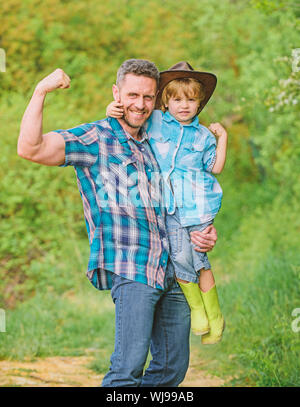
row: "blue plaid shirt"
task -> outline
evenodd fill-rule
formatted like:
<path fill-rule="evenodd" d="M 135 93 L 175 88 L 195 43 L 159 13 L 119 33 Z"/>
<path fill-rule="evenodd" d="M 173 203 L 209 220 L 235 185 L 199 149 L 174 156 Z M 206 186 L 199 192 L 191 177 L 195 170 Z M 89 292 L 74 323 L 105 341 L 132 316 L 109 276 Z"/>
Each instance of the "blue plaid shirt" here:
<path fill-rule="evenodd" d="M 164 195 L 166 207 L 169 214 L 173 214 L 177 206 L 182 227 L 196 225 L 213 220 L 221 206 L 222 190 L 217 180 L 211 173 L 216 157 L 216 141 L 214 135 L 204 126 L 200 124 L 197 115 L 189 125 L 181 125 L 168 111 L 164 113 L 155 109 L 146 124 L 146 129 L 152 149 L 160 166 L 164 182 Z"/>
<path fill-rule="evenodd" d="M 90 246 L 90 255 L 88 264 L 87 275 L 92 284 L 99 289 L 111 289 L 110 271 L 128 279 L 140 282 L 159 289 L 165 289 L 165 274 L 168 258 L 169 249 L 165 226 L 165 213 L 163 205 L 160 170 L 147 139 L 147 134 L 141 129 L 141 141 L 137 142 L 127 133 L 123 129 L 116 119 L 109 118 L 66 130 L 56 130 L 65 139 L 65 162 L 62 166 L 73 165 L 77 176 L 77 181 L 83 204 L 84 214 Z"/>

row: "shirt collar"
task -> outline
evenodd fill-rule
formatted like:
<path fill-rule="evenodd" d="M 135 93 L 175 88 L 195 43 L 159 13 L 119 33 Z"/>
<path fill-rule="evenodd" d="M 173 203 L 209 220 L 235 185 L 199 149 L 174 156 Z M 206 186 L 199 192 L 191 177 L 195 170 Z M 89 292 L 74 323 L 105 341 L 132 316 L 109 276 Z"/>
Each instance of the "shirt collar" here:
<path fill-rule="evenodd" d="M 123 143 L 127 143 L 130 139 L 136 142 L 142 142 L 149 138 L 147 134 L 144 126 L 140 127 L 139 134 L 141 138 L 140 140 L 137 140 L 130 135 L 121 125 L 117 119 L 110 117 L 108 119 L 111 127 L 114 132 L 117 136 L 120 142 Z"/>
<path fill-rule="evenodd" d="M 125 130 L 124 131 L 128 140 L 130 139 L 134 141 L 135 142 L 141 143 L 148 139 L 148 135 L 144 127 L 145 126 L 142 126 L 139 131 L 139 133 L 140 139 L 138 140 L 133 137 Z"/>
<path fill-rule="evenodd" d="M 163 116 L 163 120 L 169 122 L 173 121 L 179 124 L 179 122 L 168 112 L 170 111 L 166 111 Z M 198 128 L 199 128 L 199 121 L 198 116 L 195 116 L 192 122 L 189 124 L 183 125 L 187 127 L 192 126 Z"/>

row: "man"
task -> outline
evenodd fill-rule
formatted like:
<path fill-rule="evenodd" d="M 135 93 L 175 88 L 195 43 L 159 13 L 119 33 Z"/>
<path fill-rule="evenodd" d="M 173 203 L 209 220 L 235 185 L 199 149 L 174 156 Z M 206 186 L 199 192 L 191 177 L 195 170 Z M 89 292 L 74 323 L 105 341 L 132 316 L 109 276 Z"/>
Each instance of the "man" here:
<path fill-rule="evenodd" d="M 160 182 L 155 175 L 159 174 L 159 168 L 147 140 L 143 125 L 154 109 L 159 79 L 159 72 L 153 63 L 143 60 L 128 60 L 123 63 L 118 71 L 116 85 L 113 85 L 113 96 L 125 106 L 123 119 L 110 118 L 86 124 L 67 130 L 58 130 L 42 135 L 42 121 L 43 103 L 47 93 L 59 88 L 68 88 L 71 80 L 61 69 L 57 69 L 38 84 L 23 117 L 18 144 L 18 154 L 23 158 L 45 165 L 74 166 L 83 203 L 85 218 L 91 251 L 87 274 L 93 285 L 99 289 L 110 289 L 116 309 L 115 349 L 111 359 L 111 366 L 102 383 L 103 387 L 140 386 L 178 386 L 184 379 L 189 363 L 190 310 L 182 292 L 175 279 L 174 272 L 168 256 L 169 249 L 165 226 L 165 217 Z M 216 231 L 212 225 L 205 233 L 195 232 L 191 240 L 205 251 L 211 250 L 216 242 Z M 143 376 L 143 370 L 150 346 L 152 357 L 150 364 Z"/>

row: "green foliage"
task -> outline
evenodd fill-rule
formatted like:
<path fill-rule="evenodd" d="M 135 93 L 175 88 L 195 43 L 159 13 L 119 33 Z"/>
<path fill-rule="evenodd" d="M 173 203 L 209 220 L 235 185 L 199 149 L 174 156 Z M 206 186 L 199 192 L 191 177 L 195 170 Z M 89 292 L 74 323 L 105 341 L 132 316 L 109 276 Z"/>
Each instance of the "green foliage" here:
<path fill-rule="evenodd" d="M 290 8 L 294 8 L 296 11 L 298 5 L 296 0 L 251 0 L 251 3 L 254 7 L 267 14 L 273 13 L 274 11 L 278 11 L 283 12 Z"/>
<path fill-rule="evenodd" d="M 296 60 L 299 47 L 299 8 L 293 0 L 256 0 L 242 1 L 194 0 L 180 3 L 179 9 L 172 0 L 106 0 L 68 1 L 8 0 L 1 5 L 3 14 L 0 27 L 0 47 L 6 51 L 6 73 L 0 73 L 0 120 L 1 142 L 0 169 L 0 269 L 0 307 L 7 311 L 8 328 L 6 334 L 0 334 L 0 357 L 17 357 L 83 353 L 86 347 L 100 348 L 101 354 L 92 366 L 103 373 L 107 368 L 113 343 L 113 309 L 105 306 L 109 293 L 100 293 L 92 289 L 85 276 L 89 250 L 81 202 L 73 168 L 45 167 L 23 160 L 16 153 L 20 122 L 33 90 L 39 80 L 58 67 L 64 69 L 72 78 L 71 89 L 47 95 L 44 114 L 44 132 L 60 128 L 67 128 L 104 117 L 106 107 L 112 98 L 111 87 L 115 80 L 117 70 L 122 61 L 129 58 L 144 58 L 154 61 L 161 71 L 179 61 L 186 60 L 196 69 L 214 72 L 219 77 L 216 91 L 199 118 L 205 125 L 218 120 L 228 128 L 229 146 L 227 164 L 219 179 L 224 191 L 223 207 L 216 220 L 220 241 L 210 256 L 216 276 L 227 322 L 226 334 L 221 344 L 201 352 L 201 357 L 210 359 L 211 369 L 220 376 L 229 375 L 233 378 L 229 385 L 299 386 L 299 335 L 290 330 L 292 309 L 299 307 L 299 267 L 298 246 L 300 227 L 298 219 L 300 191 L 299 174 L 300 149 L 299 98 L 299 64 Z"/>
<path fill-rule="evenodd" d="M 263 217 L 260 208 L 256 209 L 253 214 L 242 220 L 238 231 L 233 235 L 229 246 L 216 248 L 213 259 L 221 303 L 226 322 L 223 342 L 211 348 L 202 348 L 198 339 L 193 338 L 194 345 L 198 347 L 201 358 L 210 360 L 209 369 L 213 373 L 223 378 L 225 372 L 231 378 L 226 385 L 230 386 L 245 385 L 266 387 L 275 386 L 300 386 L 299 333 L 292 331 L 292 310 L 299 307 L 300 285 L 300 257 L 297 249 L 300 224 L 297 213 L 290 207 L 282 207 L 279 198 L 273 205 L 264 207 Z M 285 228 L 288 224 L 289 233 L 285 233 Z"/>

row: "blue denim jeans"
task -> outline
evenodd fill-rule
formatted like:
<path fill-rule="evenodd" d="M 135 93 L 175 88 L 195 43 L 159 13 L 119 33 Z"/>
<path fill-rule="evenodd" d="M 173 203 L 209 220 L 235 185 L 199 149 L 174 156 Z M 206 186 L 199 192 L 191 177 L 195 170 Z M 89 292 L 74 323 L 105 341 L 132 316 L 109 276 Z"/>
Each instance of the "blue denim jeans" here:
<path fill-rule="evenodd" d="M 174 277 L 174 271 L 170 262 L 167 269 L 172 271 L 173 275 L 169 282 L 168 288 L 164 291 L 156 289 L 142 283 L 129 280 L 112 273 L 113 286 L 111 290 L 111 295 L 115 305 L 116 326 L 115 333 L 115 348 L 111 358 L 110 370 L 105 376 L 102 383 L 102 387 L 176 387 L 182 382 L 188 369 L 189 357 L 190 310 L 183 294 Z M 149 366 L 143 373 L 148 353 L 150 347 L 152 357 Z"/>

